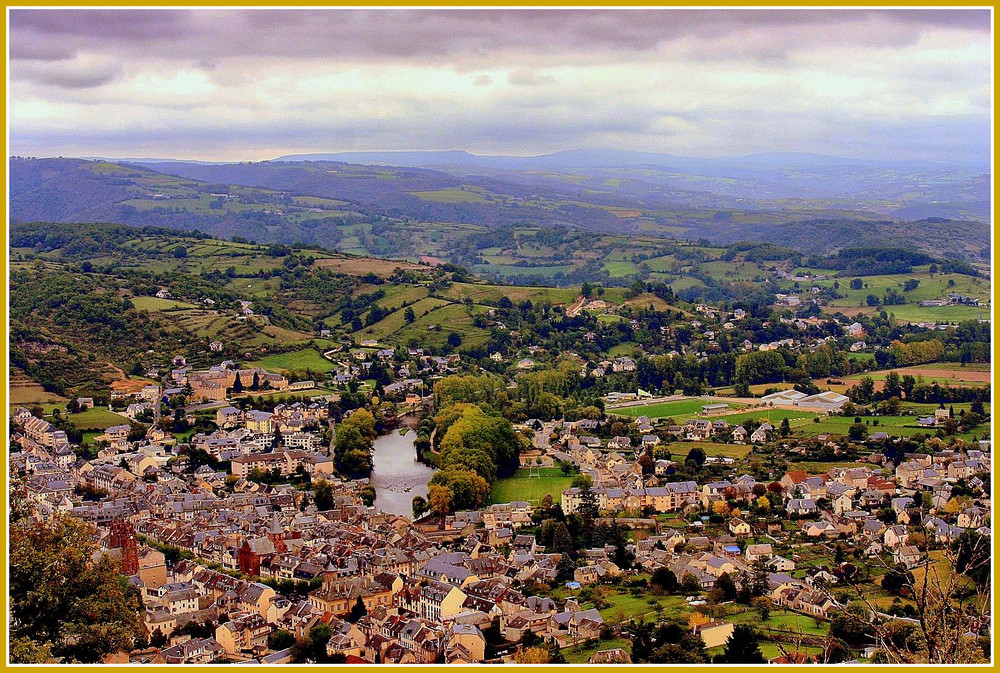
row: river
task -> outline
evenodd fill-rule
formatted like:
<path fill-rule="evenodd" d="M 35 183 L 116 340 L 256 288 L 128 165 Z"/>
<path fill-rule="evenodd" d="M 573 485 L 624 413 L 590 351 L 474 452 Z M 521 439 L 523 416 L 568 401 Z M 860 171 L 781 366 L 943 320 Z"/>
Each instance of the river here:
<path fill-rule="evenodd" d="M 388 434 L 377 438 L 374 443 L 373 464 L 371 483 L 376 492 L 375 508 L 380 511 L 412 517 L 412 499 L 419 494 L 426 498 L 428 493 L 428 482 L 434 473 L 434 469 L 416 460 L 416 453 L 414 445 L 417 435 L 416 430 L 404 428 L 406 434 L 400 434 L 401 430 L 395 430 Z"/>

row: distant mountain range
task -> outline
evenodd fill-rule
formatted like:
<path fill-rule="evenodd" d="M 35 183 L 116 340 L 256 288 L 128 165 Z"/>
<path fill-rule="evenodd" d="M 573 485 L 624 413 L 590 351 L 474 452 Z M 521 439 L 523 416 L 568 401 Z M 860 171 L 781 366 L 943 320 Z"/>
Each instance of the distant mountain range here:
<path fill-rule="evenodd" d="M 938 164 L 924 161 L 883 161 L 854 159 L 809 153 L 785 152 L 762 153 L 733 157 L 706 158 L 623 150 L 593 149 L 567 150 L 535 156 L 478 155 L 462 150 L 436 151 L 372 151 L 296 154 L 277 157 L 272 161 L 336 161 L 362 164 L 419 167 L 447 166 L 462 165 L 512 169 L 575 168 L 614 168 L 644 166 L 656 166 L 690 170 L 715 168 L 780 167 L 879 166 L 901 168 L 958 167 L 974 170 L 989 170 L 989 165 Z"/>
<path fill-rule="evenodd" d="M 157 159 L 106 160 L 10 158 L 10 216 L 13 221 L 110 222 L 203 231 L 226 237 L 238 236 L 257 241 L 315 244 L 363 254 L 461 259 L 456 250 L 475 256 L 465 243 L 484 232 L 515 227 L 563 228 L 619 235 L 708 240 L 719 244 L 751 239 L 792 246 L 804 252 L 819 253 L 864 243 L 901 245 L 980 262 L 988 257 L 991 179 L 982 168 L 914 162 L 872 162 L 810 154 L 778 153 L 722 159 L 693 158 L 619 150 L 574 150 L 533 157 L 476 156 L 467 152 L 368 152 L 292 155 L 265 162 L 221 163 Z M 418 223 L 426 235 L 417 246 L 411 233 Z"/>

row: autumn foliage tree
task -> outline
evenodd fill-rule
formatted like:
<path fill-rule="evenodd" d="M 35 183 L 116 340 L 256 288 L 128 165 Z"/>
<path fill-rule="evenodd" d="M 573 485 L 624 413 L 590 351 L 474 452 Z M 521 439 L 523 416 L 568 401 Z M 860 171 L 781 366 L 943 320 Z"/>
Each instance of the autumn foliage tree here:
<path fill-rule="evenodd" d="M 10 529 L 9 599 L 10 616 L 9 631 L 12 661 L 16 663 L 41 663 L 53 657 L 83 663 L 97 663 L 105 654 L 132 650 L 143 631 L 140 617 L 141 601 L 138 593 L 121 573 L 118 563 L 106 554 L 95 561 L 92 556 L 98 551 L 94 530 L 89 524 L 67 517 L 58 517 L 48 522 L 36 522 L 26 518 L 14 522 Z"/>

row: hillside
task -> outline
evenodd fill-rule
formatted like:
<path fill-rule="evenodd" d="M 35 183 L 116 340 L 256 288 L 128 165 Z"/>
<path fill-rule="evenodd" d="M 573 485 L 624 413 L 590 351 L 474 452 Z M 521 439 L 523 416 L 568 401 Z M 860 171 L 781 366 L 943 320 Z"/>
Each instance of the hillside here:
<path fill-rule="evenodd" d="M 923 167 L 856 167 L 860 172 L 883 171 L 885 180 L 869 179 L 867 197 L 847 197 L 845 192 L 859 187 L 847 167 L 814 161 L 793 172 L 794 164 L 775 164 L 759 158 L 749 165 L 703 165 L 702 177 L 662 167 L 626 165 L 594 168 L 597 159 L 572 155 L 586 167 L 517 170 L 447 165 L 448 170 L 352 164 L 328 161 L 225 164 L 162 162 L 140 166 L 74 159 L 11 159 L 11 212 L 13 221 L 102 221 L 208 233 L 222 238 L 270 243 L 318 245 L 348 253 L 411 260 L 430 258 L 458 263 L 488 277 L 510 282 L 566 285 L 588 281 L 627 285 L 647 271 L 627 271 L 616 263 L 665 256 L 683 240 L 724 245 L 740 241 L 762 241 L 813 253 L 827 253 L 849 246 L 891 244 L 983 264 L 988 258 L 989 226 L 982 221 L 927 218 L 906 222 L 887 214 L 898 206 L 920 214 L 927 196 L 940 206 L 952 198 L 972 202 L 981 195 L 982 179 L 934 167 L 941 175 L 903 197 L 891 187 L 917 178 Z M 825 176 L 829 195 L 820 198 L 796 196 L 797 190 L 814 191 Z"/>
<path fill-rule="evenodd" d="M 192 365 L 207 365 L 225 357 L 268 362 L 272 354 L 292 353 L 277 360 L 277 368 L 307 376 L 335 368 L 320 354 L 374 340 L 382 346 L 421 346 L 430 354 L 482 348 L 495 337 L 496 321 L 486 315 L 504 298 L 543 305 L 570 305 L 578 296 L 577 290 L 490 285 L 451 265 L 433 267 L 392 260 L 352 257 L 320 249 L 243 243 L 180 234 L 162 229 L 139 229 L 123 225 L 30 223 L 11 226 L 11 361 L 27 386 L 36 381 L 58 396 L 84 395 L 129 372 L 138 374 L 183 352 Z M 626 302 L 622 290 L 608 289 L 604 298 L 610 307 Z M 219 342 L 221 350 L 211 351 L 209 342 Z"/>

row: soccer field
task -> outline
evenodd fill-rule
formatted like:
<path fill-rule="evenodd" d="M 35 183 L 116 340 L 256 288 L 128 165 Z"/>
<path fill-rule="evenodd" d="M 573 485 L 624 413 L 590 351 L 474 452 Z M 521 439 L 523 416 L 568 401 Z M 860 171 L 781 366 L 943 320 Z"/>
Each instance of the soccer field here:
<path fill-rule="evenodd" d="M 528 477 L 529 470 L 523 468 L 518 470 L 512 477 L 498 479 L 494 484 L 489 503 L 504 503 L 519 500 L 524 500 L 536 506 L 546 494 L 551 495 L 554 501 L 559 502 L 562 491 L 570 487 L 573 477 L 564 476 L 557 470 L 541 468 L 540 473 L 545 476 L 535 477 Z"/>

